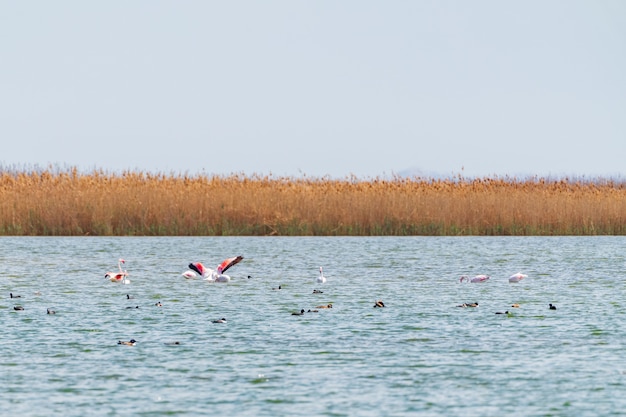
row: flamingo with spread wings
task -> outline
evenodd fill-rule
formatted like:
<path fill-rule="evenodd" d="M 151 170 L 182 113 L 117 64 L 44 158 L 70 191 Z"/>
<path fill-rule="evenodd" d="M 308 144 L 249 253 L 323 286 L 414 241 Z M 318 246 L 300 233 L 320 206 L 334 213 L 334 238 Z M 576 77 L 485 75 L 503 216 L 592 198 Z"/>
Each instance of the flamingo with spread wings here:
<path fill-rule="evenodd" d="M 126 270 L 122 270 L 122 264 L 125 264 L 125 260 L 121 258 L 118 261 L 118 266 L 119 272 L 106 272 L 104 277 L 109 279 L 112 282 L 122 283 L 125 284 L 129 284 L 130 280 L 127 278 L 129 274 Z"/>
<path fill-rule="evenodd" d="M 193 278 L 190 273 L 191 272 L 197 273 L 209 282 L 228 282 L 231 280 L 230 276 L 224 274 L 225 271 L 243 260 L 243 256 L 235 256 L 237 257 L 232 257 L 225 260 L 217 266 L 215 270 L 205 267 L 201 262 L 190 263 L 189 266 L 190 270 L 182 274 L 187 278 Z"/>

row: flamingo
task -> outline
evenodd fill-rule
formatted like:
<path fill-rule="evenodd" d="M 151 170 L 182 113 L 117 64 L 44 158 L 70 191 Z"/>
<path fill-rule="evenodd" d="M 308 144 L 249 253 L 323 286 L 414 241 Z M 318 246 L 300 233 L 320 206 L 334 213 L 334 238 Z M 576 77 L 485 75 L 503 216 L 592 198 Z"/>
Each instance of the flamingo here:
<path fill-rule="evenodd" d="M 327 280 L 326 279 L 323 274 L 323 269 L 320 265 L 319 271 L 320 273 L 316 280 L 316 282 L 321 284 L 326 283 Z"/>
<path fill-rule="evenodd" d="M 227 275 L 223 274 L 226 270 L 243 260 L 243 256 L 235 256 L 237 257 L 232 257 L 225 260 L 217 266 L 215 270 L 205 267 L 201 262 L 190 263 L 189 267 L 191 271 L 196 273 L 203 277 L 206 280 L 210 282 L 229 282 L 231 278 Z M 185 272 L 183 275 L 187 277 Z"/>
<path fill-rule="evenodd" d="M 482 275 L 477 275 L 470 279 L 467 275 L 464 275 L 460 277 L 460 281 L 461 283 L 465 281 L 467 281 L 473 283 L 481 283 L 486 281 L 490 279 L 490 276 L 481 274 Z"/>
<path fill-rule="evenodd" d="M 129 284 L 130 280 L 126 277 L 129 275 L 126 270 L 122 270 L 121 265 L 125 263 L 124 259 L 120 258 L 118 261 L 118 266 L 119 272 L 106 272 L 104 277 L 109 279 L 112 282 L 116 282 L 125 284 Z"/>
<path fill-rule="evenodd" d="M 198 274 L 193 270 L 190 269 L 181 274 L 184 277 L 188 279 L 193 279 L 197 278 Z"/>
<path fill-rule="evenodd" d="M 515 283 L 519 282 L 525 278 L 527 278 L 527 275 L 521 273 L 521 272 L 517 272 L 519 273 L 514 274 L 509 277 L 509 282 L 511 283 Z"/>

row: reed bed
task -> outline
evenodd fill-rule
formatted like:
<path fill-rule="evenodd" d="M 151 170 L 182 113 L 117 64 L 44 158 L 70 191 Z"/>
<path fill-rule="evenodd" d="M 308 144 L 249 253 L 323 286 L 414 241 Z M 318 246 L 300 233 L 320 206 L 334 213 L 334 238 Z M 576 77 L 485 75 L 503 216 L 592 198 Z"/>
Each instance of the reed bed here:
<path fill-rule="evenodd" d="M 469 179 L 459 177 L 447 179 L 416 178 L 368 179 L 291 178 L 234 174 L 228 176 L 172 175 L 131 172 L 114 174 L 97 171 L 82 174 L 75 169 L 62 170 L 0 171 L 0 235 L 105 235 L 178 236 L 186 235 L 237 236 L 248 235 L 349 235 L 362 236 L 387 235 L 626 235 L 626 183 L 622 181 L 594 180 L 489 178 Z"/>

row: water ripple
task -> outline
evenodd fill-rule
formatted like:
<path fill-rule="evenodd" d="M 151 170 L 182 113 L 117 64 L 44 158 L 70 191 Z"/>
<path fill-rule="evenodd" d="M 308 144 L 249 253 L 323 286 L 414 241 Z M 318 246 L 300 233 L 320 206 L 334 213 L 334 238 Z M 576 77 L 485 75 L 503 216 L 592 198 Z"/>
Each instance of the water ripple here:
<path fill-rule="evenodd" d="M 624 301 L 624 237 L 485 238 L 481 237 L 443 238 L 173 238 L 0 238 L 1 285 L 0 314 L 4 327 L 0 357 L 1 380 L 7 394 L 0 399 L 0 409 L 28 415 L 203 415 L 209 410 L 216 415 L 268 416 L 421 415 L 619 415 L 625 407 L 626 362 L 623 358 L 626 309 Z M 235 254 L 244 254 L 245 260 L 229 271 L 234 280 L 227 285 L 180 277 L 190 261 L 203 261 L 210 265 Z M 131 285 L 112 284 L 102 277 L 122 255 L 127 261 Z M 460 274 L 490 274 L 491 280 L 482 284 L 459 283 Z M 519 284 L 508 284 L 508 276 L 521 270 L 530 276 Z M 314 282 L 321 264 L 329 281 L 322 286 Z M 479 301 L 479 308 L 457 308 L 459 304 Z M 132 338 L 138 341 L 135 347 L 116 344 Z M 374 308 L 375 301 L 383 299 L 386 308 Z M 9 299 L 9 292 L 22 295 L 21 299 Z M 548 303 L 557 304 L 557 310 L 548 310 Z M 12 309 L 17 304 L 24 306 L 23 312 Z M 225 316 L 227 323 L 211 322 Z M 303 316 L 290 315 L 305 308 Z M 315 308 L 332 303 L 332 309 Z M 511 315 L 495 315 L 507 309 Z"/>

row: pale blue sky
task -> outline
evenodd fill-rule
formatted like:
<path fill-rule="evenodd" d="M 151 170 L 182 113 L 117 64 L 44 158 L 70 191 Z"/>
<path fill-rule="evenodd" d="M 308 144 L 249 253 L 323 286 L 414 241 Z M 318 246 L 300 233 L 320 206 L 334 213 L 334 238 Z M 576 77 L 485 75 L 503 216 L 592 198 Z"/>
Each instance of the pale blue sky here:
<path fill-rule="evenodd" d="M 166 173 L 259 174 L 369 178 L 408 171 L 429 175 L 503 176 L 540 175 L 626 176 L 626 2 L 621 0 L 433 1 L 10 1 L 0 0 L 0 165 L 56 165 L 112 171 L 127 169 Z"/>

